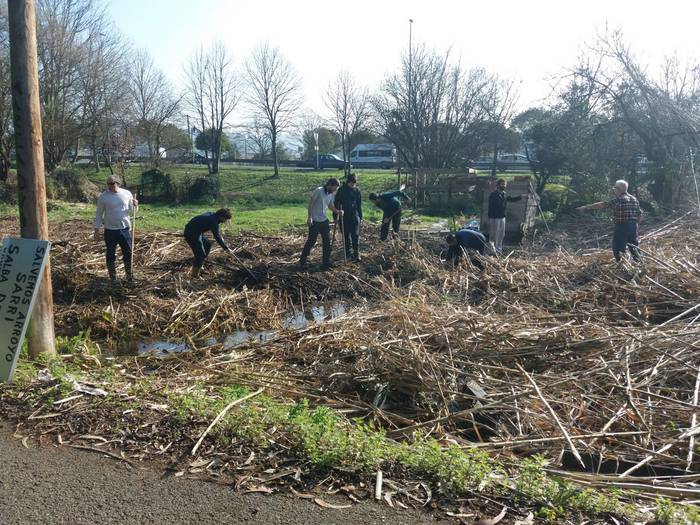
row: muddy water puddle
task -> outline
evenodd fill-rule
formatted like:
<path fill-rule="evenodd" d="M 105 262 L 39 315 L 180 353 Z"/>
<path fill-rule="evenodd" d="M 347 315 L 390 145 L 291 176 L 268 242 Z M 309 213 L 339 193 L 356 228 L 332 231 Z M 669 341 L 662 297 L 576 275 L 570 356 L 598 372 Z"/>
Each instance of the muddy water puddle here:
<path fill-rule="evenodd" d="M 282 319 L 282 329 L 289 330 L 298 330 L 342 316 L 348 311 L 348 306 L 343 302 L 316 304 L 301 310 L 289 311 Z M 118 344 L 106 353 L 113 355 L 152 355 L 158 357 L 164 357 L 190 351 L 192 347 L 187 342 L 181 341 L 153 340 L 155 341 L 143 341 Z M 279 330 L 266 330 L 256 331 L 242 329 L 230 334 L 226 334 L 218 338 L 212 337 L 200 342 L 202 346 L 210 346 L 222 343 L 224 349 L 230 350 L 246 345 L 271 341 L 277 337 Z"/>

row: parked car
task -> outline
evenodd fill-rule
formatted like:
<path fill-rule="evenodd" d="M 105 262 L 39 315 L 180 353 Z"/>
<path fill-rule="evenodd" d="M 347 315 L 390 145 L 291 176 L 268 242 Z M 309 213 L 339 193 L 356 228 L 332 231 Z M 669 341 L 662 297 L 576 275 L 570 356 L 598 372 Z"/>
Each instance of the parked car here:
<path fill-rule="evenodd" d="M 388 169 L 396 165 L 396 149 L 390 144 L 359 144 L 353 148 L 350 154 L 350 161 L 353 167 L 359 168 L 362 167 L 377 167 L 383 169 Z"/>
<path fill-rule="evenodd" d="M 322 154 L 318 156 L 318 169 L 344 169 L 347 164 L 345 161 L 336 155 L 332 154 Z M 316 157 L 299 162 L 298 166 L 314 168 L 317 166 Z"/>
<path fill-rule="evenodd" d="M 529 169 L 531 162 L 524 154 L 506 153 L 498 155 L 496 162 L 496 167 L 499 172 L 509 171 L 507 170 L 521 171 Z M 493 155 L 485 155 L 477 158 L 472 164 L 473 166 L 483 170 L 484 169 L 490 169 L 493 165 Z"/>
<path fill-rule="evenodd" d="M 509 164 L 524 164 L 529 165 L 529 161 L 526 155 L 520 154 L 515 154 L 509 153 L 507 154 L 503 154 L 498 157 L 498 161 Z"/>

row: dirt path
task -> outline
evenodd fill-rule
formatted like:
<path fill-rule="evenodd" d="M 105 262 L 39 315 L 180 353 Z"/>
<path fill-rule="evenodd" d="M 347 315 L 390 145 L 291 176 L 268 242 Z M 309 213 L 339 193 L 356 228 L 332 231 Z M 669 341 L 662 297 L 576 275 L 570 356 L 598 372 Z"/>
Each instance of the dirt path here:
<path fill-rule="evenodd" d="M 149 470 L 132 470 L 125 465 L 92 453 L 63 447 L 40 446 L 30 440 L 25 448 L 20 440 L 14 437 L 10 424 L 0 422 L 0 515 L 2 523 L 27 524 L 101 524 L 118 523 L 122 525 L 150 523 L 155 524 L 237 524 L 241 523 L 290 524 L 294 523 L 315 524 L 444 524 L 450 522 L 434 520 L 429 514 L 416 511 L 402 511 L 366 501 L 344 510 L 326 509 L 288 494 L 259 495 L 235 493 L 230 487 L 194 480 L 170 477 L 163 478 L 156 472 Z"/>

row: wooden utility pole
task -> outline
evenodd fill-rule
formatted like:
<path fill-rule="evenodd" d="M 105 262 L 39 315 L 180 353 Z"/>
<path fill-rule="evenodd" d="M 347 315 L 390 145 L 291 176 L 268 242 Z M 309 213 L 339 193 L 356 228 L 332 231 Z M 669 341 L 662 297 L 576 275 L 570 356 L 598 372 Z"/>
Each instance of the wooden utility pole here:
<path fill-rule="evenodd" d="M 48 227 L 41 118 L 38 77 L 35 0 L 8 0 L 12 93 L 19 202 L 21 237 L 48 241 Z M 29 345 L 30 356 L 35 357 L 42 353 L 55 355 L 52 289 L 49 261 L 47 261 L 31 318 Z"/>

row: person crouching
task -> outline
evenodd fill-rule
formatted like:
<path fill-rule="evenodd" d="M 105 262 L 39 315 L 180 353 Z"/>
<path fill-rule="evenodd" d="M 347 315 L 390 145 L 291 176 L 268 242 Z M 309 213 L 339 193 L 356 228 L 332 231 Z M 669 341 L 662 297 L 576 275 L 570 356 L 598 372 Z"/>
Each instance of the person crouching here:
<path fill-rule="evenodd" d="M 463 255 L 468 255 L 471 264 L 480 269 L 484 269 L 480 258 L 477 254 L 481 256 L 485 255 L 486 243 L 486 238 L 482 233 L 468 229 L 464 229 L 447 235 L 445 239 L 449 247 L 447 258 L 455 264 L 459 263 Z"/>
<path fill-rule="evenodd" d="M 220 225 L 231 219 L 232 215 L 230 210 L 225 207 L 214 212 L 209 212 L 196 216 L 189 221 L 185 227 L 184 234 L 185 239 L 192 250 L 194 257 L 191 273 L 191 278 L 198 278 L 204 262 L 211 250 L 211 243 L 204 234 L 209 231 L 213 234 L 214 238 L 224 251 L 229 252 L 231 251 L 224 241 L 220 233 Z"/>

